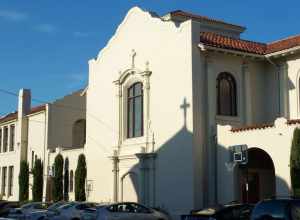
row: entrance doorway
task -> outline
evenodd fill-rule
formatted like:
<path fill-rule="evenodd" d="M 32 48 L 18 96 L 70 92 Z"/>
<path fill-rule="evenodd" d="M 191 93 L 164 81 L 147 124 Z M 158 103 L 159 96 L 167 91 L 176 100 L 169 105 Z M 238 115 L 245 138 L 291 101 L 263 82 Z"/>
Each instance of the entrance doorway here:
<path fill-rule="evenodd" d="M 248 165 L 239 165 L 239 172 L 240 200 L 245 203 L 255 203 L 263 199 L 269 198 L 275 195 L 276 190 L 275 183 L 275 170 L 273 162 L 271 158 L 268 153 L 261 149 L 257 148 L 249 148 L 248 151 Z"/>

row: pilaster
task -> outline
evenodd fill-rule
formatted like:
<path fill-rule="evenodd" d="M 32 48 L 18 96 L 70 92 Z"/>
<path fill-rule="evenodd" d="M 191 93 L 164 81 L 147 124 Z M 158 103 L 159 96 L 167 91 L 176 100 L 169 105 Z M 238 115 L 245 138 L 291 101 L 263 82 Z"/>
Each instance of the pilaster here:
<path fill-rule="evenodd" d="M 0 153 L 4 152 L 3 151 L 3 127 L 0 127 Z"/>
<path fill-rule="evenodd" d="M 145 131 L 144 133 L 146 140 L 146 152 L 150 152 L 150 147 L 149 145 L 151 136 L 150 131 L 150 123 L 151 125 L 150 118 L 150 77 L 152 73 L 149 69 L 148 67 L 149 63 L 147 61 L 146 66 L 146 71 L 142 74 L 144 83 L 144 117 L 144 127 Z"/>
<path fill-rule="evenodd" d="M 207 89 L 207 126 L 206 131 L 207 129 L 206 136 L 207 134 L 206 141 L 206 154 L 205 161 L 207 168 L 207 172 L 206 176 L 208 177 L 207 190 L 208 194 L 209 194 L 206 202 L 210 205 L 213 205 L 217 203 L 216 176 L 216 163 L 217 159 L 216 150 L 216 146 L 214 141 L 214 137 L 216 133 L 216 103 L 217 98 L 216 87 L 216 77 L 217 75 L 214 67 L 214 63 L 212 57 L 206 55 L 206 67 Z"/>
<path fill-rule="evenodd" d="M 252 102 L 251 79 L 251 75 L 249 65 L 249 63 L 244 61 L 242 64 L 241 84 L 241 94 L 242 95 L 238 96 L 238 103 L 240 103 L 240 112 L 243 123 L 247 125 L 248 124 L 252 124 L 253 117 L 252 106 Z"/>
<path fill-rule="evenodd" d="M 289 118 L 289 99 L 288 90 L 289 92 L 288 83 L 288 65 L 286 62 L 282 62 L 279 66 L 279 82 L 280 90 L 279 88 L 280 94 L 279 93 L 280 99 L 280 116 L 287 118 Z"/>
<path fill-rule="evenodd" d="M 116 101 L 116 106 L 118 106 L 116 113 L 117 123 L 118 121 L 117 132 L 117 136 L 118 134 L 117 141 L 117 145 L 115 149 L 115 150 L 119 150 L 120 147 L 122 142 L 123 132 L 123 128 L 122 111 L 122 87 L 119 80 L 118 80 L 114 82 L 116 87 L 116 96 L 115 103 Z M 121 76 L 121 71 L 120 74 Z"/>
<path fill-rule="evenodd" d="M 140 192 L 141 199 L 139 202 L 146 205 L 154 207 L 155 205 L 155 194 L 156 190 L 155 181 L 155 164 L 156 154 L 154 153 L 140 153 L 135 155 L 139 158 L 140 178 L 140 183 L 141 187 Z"/>

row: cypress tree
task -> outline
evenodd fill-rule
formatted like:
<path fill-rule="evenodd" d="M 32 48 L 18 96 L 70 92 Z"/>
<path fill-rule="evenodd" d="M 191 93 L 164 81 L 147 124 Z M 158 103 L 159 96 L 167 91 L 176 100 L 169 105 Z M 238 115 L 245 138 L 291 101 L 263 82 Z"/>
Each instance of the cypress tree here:
<path fill-rule="evenodd" d="M 69 199 L 69 160 L 67 157 L 65 160 L 64 175 L 64 201 L 68 201 Z"/>
<path fill-rule="evenodd" d="M 63 200 L 63 166 L 64 162 L 63 158 L 61 154 L 59 154 L 55 157 L 54 168 L 53 189 L 52 194 L 54 202 L 61 201 Z"/>
<path fill-rule="evenodd" d="M 36 159 L 35 162 L 33 172 L 33 182 L 32 193 L 32 197 L 33 201 L 42 201 L 43 193 L 43 165 L 41 159 Z"/>
<path fill-rule="evenodd" d="M 85 185 L 87 173 L 86 160 L 84 155 L 82 153 L 78 158 L 78 162 L 77 167 L 75 173 L 75 200 L 78 201 L 85 201 L 86 199 L 85 189 Z"/>
<path fill-rule="evenodd" d="M 19 185 L 19 200 L 20 202 L 27 201 L 29 196 L 29 166 L 27 162 L 23 160 L 20 165 L 20 172 L 18 177 Z"/>
<path fill-rule="evenodd" d="M 291 183 L 293 191 L 293 195 L 297 197 L 300 197 L 300 130 L 299 128 L 295 128 L 293 135 L 290 157 L 290 169 Z"/>

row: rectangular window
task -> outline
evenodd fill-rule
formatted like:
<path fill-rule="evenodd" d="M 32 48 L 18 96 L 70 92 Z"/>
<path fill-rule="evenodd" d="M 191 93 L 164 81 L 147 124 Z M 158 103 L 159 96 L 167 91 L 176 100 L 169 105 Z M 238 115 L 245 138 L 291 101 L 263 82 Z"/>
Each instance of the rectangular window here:
<path fill-rule="evenodd" d="M 10 145 L 9 149 L 10 151 L 14 151 L 15 141 L 15 125 L 11 125 L 10 128 Z"/>
<path fill-rule="evenodd" d="M 3 152 L 7 152 L 8 144 L 8 127 L 6 126 L 5 125 L 4 129 L 3 133 L 4 131 L 3 138 Z"/>
<path fill-rule="evenodd" d="M 13 166 L 9 166 L 8 182 L 8 196 L 12 196 L 13 194 L 13 176 L 14 168 Z"/>
<path fill-rule="evenodd" d="M 13 166 L 9 166 L 8 175 L 8 196 L 12 196 L 13 194 L 13 180 L 14 172 L 14 168 Z"/>
<path fill-rule="evenodd" d="M 5 194 L 6 192 L 6 188 L 7 174 L 7 167 L 2 167 L 2 193 L 1 191 L 2 195 L 7 195 Z"/>
<path fill-rule="evenodd" d="M 2 128 L 0 128 L 0 154 L 2 151 Z"/>

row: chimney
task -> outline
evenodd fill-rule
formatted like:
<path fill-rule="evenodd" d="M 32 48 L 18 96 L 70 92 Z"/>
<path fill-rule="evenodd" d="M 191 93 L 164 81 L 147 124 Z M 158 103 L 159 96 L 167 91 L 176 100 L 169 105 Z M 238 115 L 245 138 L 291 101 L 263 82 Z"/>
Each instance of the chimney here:
<path fill-rule="evenodd" d="M 31 107 L 31 91 L 28 89 L 20 89 L 19 93 L 18 104 L 18 118 L 20 119 L 27 115 L 30 111 Z"/>
<path fill-rule="evenodd" d="M 19 91 L 18 106 L 18 113 L 17 134 L 17 138 L 16 142 L 20 151 L 20 157 L 21 161 L 24 160 L 26 161 L 27 159 L 28 137 L 28 121 L 27 117 L 25 117 L 29 112 L 30 114 L 31 106 L 31 91 L 28 89 L 22 89 Z"/>

